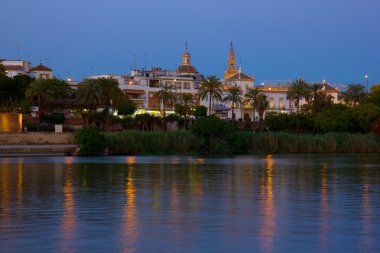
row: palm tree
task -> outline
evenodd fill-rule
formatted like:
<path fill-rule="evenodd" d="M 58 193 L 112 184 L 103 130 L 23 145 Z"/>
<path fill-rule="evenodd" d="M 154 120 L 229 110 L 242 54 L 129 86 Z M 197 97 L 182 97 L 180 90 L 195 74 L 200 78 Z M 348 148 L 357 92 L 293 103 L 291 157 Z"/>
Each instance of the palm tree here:
<path fill-rule="evenodd" d="M 243 102 L 243 95 L 240 87 L 238 86 L 231 86 L 227 91 L 226 95 L 223 99 L 224 102 L 227 103 L 231 103 L 232 115 L 232 120 L 236 119 L 235 118 L 234 111 L 235 106 L 241 106 Z"/>
<path fill-rule="evenodd" d="M 39 131 L 40 127 L 40 120 L 41 106 L 41 102 L 45 102 L 50 99 L 53 98 L 54 92 L 51 87 L 47 81 L 48 80 L 44 80 L 40 79 L 42 80 L 36 80 L 32 82 L 26 90 L 25 95 L 28 100 L 31 101 L 37 98 L 38 106 L 39 110 L 38 117 L 37 131 Z"/>
<path fill-rule="evenodd" d="M 294 100 L 296 101 L 297 109 L 297 131 L 298 133 L 299 125 L 299 118 L 300 104 L 300 100 L 304 98 L 308 98 L 308 97 L 310 93 L 310 88 L 309 86 L 304 79 L 300 78 L 302 79 L 297 79 L 293 81 L 292 82 L 288 89 L 286 98 L 289 100 Z"/>
<path fill-rule="evenodd" d="M 367 94 L 364 86 L 360 84 L 349 84 L 347 89 L 346 91 L 342 93 L 342 97 L 345 102 L 345 103 L 355 106 L 365 101 L 367 97 Z"/>
<path fill-rule="evenodd" d="M 245 101 L 251 104 L 252 109 L 253 113 L 252 115 L 253 117 L 253 122 L 255 122 L 255 114 L 257 103 L 258 105 L 257 100 L 260 93 L 261 95 L 261 92 L 258 87 L 254 87 L 256 88 L 249 88 L 244 96 L 245 97 Z"/>
<path fill-rule="evenodd" d="M 308 111 L 314 115 L 315 114 L 319 112 L 321 112 L 329 108 L 333 103 L 333 96 L 325 91 L 320 89 L 320 84 L 312 84 L 310 88 L 310 93 L 307 95 L 306 100 L 308 103 L 306 106 L 306 111 Z"/>
<path fill-rule="evenodd" d="M 187 127 L 187 116 L 190 108 L 188 107 L 190 107 L 192 103 L 193 95 L 191 94 L 182 94 L 182 101 L 184 110 L 185 126 L 185 130 Z"/>
<path fill-rule="evenodd" d="M 101 86 L 96 83 L 94 79 L 85 79 L 83 82 L 78 84 L 78 88 L 76 94 L 76 99 L 81 105 L 86 106 L 88 110 L 87 121 L 87 127 L 89 124 L 90 112 L 92 107 L 97 105 L 101 102 L 103 98 Z"/>
<path fill-rule="evenodd" d="M 257 97 L 256 104 L 257 102 L 256 107 L 259 115 L 260 121 L 260 127 L 263 120 L 263 116 L 265 111 L 269 105 L 268 101 L 267 100 L 267 96 L 264 94 L 259 94 Z"/>
<path fill-rule="evenodd" d="M 217 101 L 222 101 L 223 85 L 220 81 L 216 76 L 208 76 L 201 84 L 199 89 L 199 93 L 201 100 L 209 100 L 209 115 L 211 115 L 211 104 L 214 98 Z"/>
<path fill-rule="evenodd" d="M 160 85 L 161 90 L 158 91 L 154 96 L 154 97 L 158 99 L 163 108 L 163 118 L 164 122 L 163 123 L 164 127 L 164 131 L 166 131 L 166 106 L 168 103 L 172 104 L 175 102 L 176 98 L 176 97 L 172 90 L 174 89 L 173 86 L 166 83 Z"/>

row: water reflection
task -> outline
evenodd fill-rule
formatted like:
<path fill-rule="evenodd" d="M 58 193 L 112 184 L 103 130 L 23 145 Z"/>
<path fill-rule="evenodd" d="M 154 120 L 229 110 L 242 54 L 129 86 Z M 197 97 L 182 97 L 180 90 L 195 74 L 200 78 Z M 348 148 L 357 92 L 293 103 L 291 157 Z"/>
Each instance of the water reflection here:
<path fill-rule="evenodd" d="M 134 170 L 133 165 L 135 161 L 133 158 L 128 158 L 128 162 L 129 166 L 128 167 L 126 180 L 125 185 L 125 195 L 126 203 L 124 207 L 123 214 L 121 243 L 123 246 L 123 252 L 133 252 L 136 250 L 136 246 L 139 238 L 138 225 L 139 227 L 137 215 L 136 198 L 136 190 L 134 186 Z"/>
<path fill-rule="evenodd" d="M 326 250 L 327 246 L 329 227 L 329 206 L 328 202 L 327 181 L 327 164 L 323 162 L 321 170 L 321 185 L 320 189 L 321 189 L 320 195 L 321 195 L 320 222 L 320 235 L 319 237 L 321 250 Z"/>
<path fill-rule="evenodd" d="M 179 157 L 122 157 L 102 158 L 40 158 L 0 159 L 0 252 L 53 252 L 96 252 L 101 248 L 108 252 L 295 252 L 380 252 L 380 226 L 380 205 L 377 200 L 380 196 L 380 159 L 376 156 L 364 159 L 352 156 L 284 156 L 271 155 L 263 157 L 239 157 L 218 159 Z"/>
<path fill-rule="evenodd" d="M 76 220 L 75 207 L 74 194 L 72 178 L 72 172 L 71 163 L 67 161 L 66 166 L 65 175 L 65 179 L 63 188 L 64 202 L 64 209 L 63 216 L 61 221 L 62 241 L 60 245 L 60 252 L 75 252 L 76 250 L 73 243 L 76 237 Z"/>
<path fill-rule="evenodd" d="M 263 252 L 272 252 L 273 250 L 274 239 L 276 231 L 276 211 L 274 203 L 273 194 L 272 184 L 273 176 L 273 167 L 274 161 L 271 154 L 266 157 L 266 175 L 261 173 L 261 185 L 260 198 L 263 202 L 262 205 L 262 209 L 261 213 L 263 217 L 263 223 L 260 230 L 260 235 Z"/>

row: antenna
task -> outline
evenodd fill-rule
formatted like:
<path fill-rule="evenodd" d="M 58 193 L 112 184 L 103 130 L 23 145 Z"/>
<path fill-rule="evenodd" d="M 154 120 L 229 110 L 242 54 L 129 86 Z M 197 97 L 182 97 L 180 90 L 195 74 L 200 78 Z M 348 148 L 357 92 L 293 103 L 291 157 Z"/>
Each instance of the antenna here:
<path fill-rule="evenodd" d="M 144 66 L 145 64 L 144 69 L 148 70 L 147 69 L 147 54 L 145 51 L 144 56 L 145 60 L 144 58 L 145 62 L 145 63 Z"/>
<path fill-rule="evenodd" d="M 20 59 L 20 47 L 18 43 L 17 45 L 17 55 L 19 61 Z"/>
<path fill-rule="evenodd" d="M 138 69 L 137 68 L 136 64 L 137 65 L 136 59 L 136 55 L 133 55 L 133 60 L 134 70 Z"/>

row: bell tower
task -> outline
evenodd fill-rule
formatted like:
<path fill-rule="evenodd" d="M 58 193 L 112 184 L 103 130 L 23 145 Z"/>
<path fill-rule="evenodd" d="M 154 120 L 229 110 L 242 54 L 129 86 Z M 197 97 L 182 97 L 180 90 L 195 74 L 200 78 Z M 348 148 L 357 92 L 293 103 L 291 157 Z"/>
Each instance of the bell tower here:
<path fill-rule="evenodd" d="M 228 67 L 224 74 L 224 78 L 227 79 L 232 76 L 236 74 L 237 73 L 236 62 L 234 51 L 233 44 L 231 41 L 230 53 L 229 54 L 228 63 Z"/>
<path fill-rule="evenodd" d="M 185 51 L 182 56 L 183 63 L 181 64 L 184 65 L 190 65 L 190 53 L 188 51 L 188 45 L 186 41 L 186 46 Z"/>

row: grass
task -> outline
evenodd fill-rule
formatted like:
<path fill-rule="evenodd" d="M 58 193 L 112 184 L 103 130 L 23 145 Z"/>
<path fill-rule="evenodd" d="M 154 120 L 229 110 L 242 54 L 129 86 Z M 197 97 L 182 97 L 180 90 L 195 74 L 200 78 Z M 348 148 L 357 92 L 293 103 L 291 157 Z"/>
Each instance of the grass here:
<path fill-rule="evenodd" d="M 104 132 L 103 134 L 110 154 L 120 155 L 131 154 L 155 154 L 159 155 L 170 154 L 199 154 L 205 151 L 210 154 L 245 154 L 290 153 L 371 153 L 380 152 L 380 137 L 373 134 L 336 133 L 316 134 L 294 134 L 282 132 L 264 132 L 256 133 L 243 131 L 239 131 L 222 138 L 212 138 L 208 147 L 204 147 L 204 139 L 195 135 L 189 131 L 170 131 L 166 132 L 158 131 L 152 132 L 124 131 L 122 132 Z"/>

